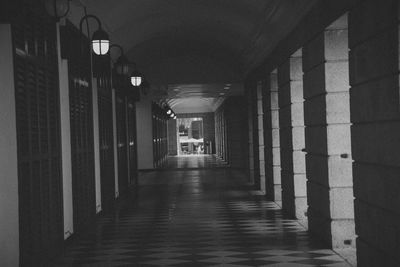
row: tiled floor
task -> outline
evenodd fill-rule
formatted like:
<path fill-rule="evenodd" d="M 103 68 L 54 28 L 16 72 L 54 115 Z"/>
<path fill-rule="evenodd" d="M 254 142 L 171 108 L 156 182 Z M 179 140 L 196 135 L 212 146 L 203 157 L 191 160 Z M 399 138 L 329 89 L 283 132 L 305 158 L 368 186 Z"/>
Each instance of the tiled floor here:
<path fill-rule="evenodd" d="M 191 170 L 176 170 L 145 173 L 140 176 L 140 189 L 133 193 L 127 200 L 122 202 L 117 212 L 100 219 L 90 232 L 78 239 L 66 250 L 64 257 L 58 260 L 56 266 L 280 266 L 284 267 L 297 266 L 348 266 L 339 256 L 319 243 L 311 239 L 307 233 L 296 221 L 284 219 L 277 205 L 264 199 L 258 191 L 253 191 L 242 173 L 224 168 L 217 169 Z"/>
<path fill-rule="evenodd" d="M 213 155 L 186 155 L 184 156 L 172 156 L 168 157 L 167 161 L 163 169 L 177 169 L 175 168 L 184 169 L 191 169 L 206 168 L 210 168 L 227 167 L 227 164 L 215 156 Z"/>

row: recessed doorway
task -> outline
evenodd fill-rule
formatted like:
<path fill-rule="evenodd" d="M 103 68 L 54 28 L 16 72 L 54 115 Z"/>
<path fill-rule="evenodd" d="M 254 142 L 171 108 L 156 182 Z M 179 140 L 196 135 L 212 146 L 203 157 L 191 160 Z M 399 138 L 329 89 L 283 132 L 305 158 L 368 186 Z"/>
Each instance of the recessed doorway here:
<path fill-rule="evenodd" d="M 177 118 L 177 130 L 178 136 L 177 140 L 178 154 L 179 156 L 188 155 L 203 155 L 205 151 L 204 148 L 204 141 L 203 122 L 203 118 Z"/>

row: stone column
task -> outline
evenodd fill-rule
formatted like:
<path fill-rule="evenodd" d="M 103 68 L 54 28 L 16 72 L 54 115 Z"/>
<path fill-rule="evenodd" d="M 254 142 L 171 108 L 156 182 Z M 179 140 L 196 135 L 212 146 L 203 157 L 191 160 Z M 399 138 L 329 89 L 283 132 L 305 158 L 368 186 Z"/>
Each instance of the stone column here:
<path fill-rule="evenodd" d="M 348 46 L 347 14 L 328 27 L 311 41 L 304 46 L 303 53 L 304 85 L 306 137 L 308 192 L 308 198 L 309 208 L 308 212 L 309 230 L 331 244 L 333 248 L 351 247 L 355 245 L 354 213 L 350 132 L 349 85 Z"/>
<path fill-rule="evenodd" d="M 248 84 L 246 87 L 247 104 L 248 120 L 248 135 L 249 155 L 249 169 L 248 167 L 249 173 L 249 182 L 254 184 L 255 180 L 255 171 L 254 166 L 255 168 L 254 149 L 254 139 L 253 128 L 254 130 L 253 120 L 252 93 L 251 91 L 252 87 Z"/>
<path fill-rule="evenodd" d="M 274 195 L 274 200 L 278 205 L 282 206 L 282 198 L 281 175 L 281 171 L 280 140 L 279 117 L 279 106 L 278 99 L 279 101 L 278 91 L 277 70 L 274 70 L 270 75 L 270 107 L 271 123 L 272 145 L 272 165 L 273 173 Z"/>
<path fill-rule="evenodd" d="M 263 100 L 262 96 L 263 86 L 263 81 L 262 83 L 261 81 L 257 83 L 257 112 L 258 134 L 258 147 L 259 157 L 258 155 L 259 163 L 259 171 L 260 189 L 264 194 L 266 193 L 265 172 L 264 146 L 264 139 L 263 110 Z"/>
<path fill-rule="evenodd" d="M 299 219 L 303 225 L 307 225 L 306 215 L 307 207 L 306 181 L 305 168 L 305 154 L 302 150 L 305 148 L 304 133 L 303 90 L 302 74 L 302 58 L 301 51 L 296 51 L 278 70 L 279 102 L 280 114 L 280 130 L 282 178 L 282 194 L 283 208 L 287 215 Z"/>
<path fill-rule="evenodd" d="M 263 123 L 263 134 L 264 150 L 265 180 L 265 192 L 267 199 L 273 201 L 275 200 L 274 185 L 273 159 L 272 144 L 272 130 L 271 107 L 271 93 L 270 89 L 271 87 L 271 83 L 269 75 L 268 75 L 263 83 L 262 92 L 262 101 Z"/>
<path fill-rule="evenodd" d="M 293 160 L 294 197 L 295 209 L 295 217 L 301 222 L 303 226 L 308 227 L 307 216 L 307 211 L 308 207 L 307 202 L 307 187 L 305 151 L 305 136 L 304 113 L 303 84 L 302 57 L 301 49 L 290 57 L 290 90 L 291 106 L 292 128 L 292 138 Z"/>

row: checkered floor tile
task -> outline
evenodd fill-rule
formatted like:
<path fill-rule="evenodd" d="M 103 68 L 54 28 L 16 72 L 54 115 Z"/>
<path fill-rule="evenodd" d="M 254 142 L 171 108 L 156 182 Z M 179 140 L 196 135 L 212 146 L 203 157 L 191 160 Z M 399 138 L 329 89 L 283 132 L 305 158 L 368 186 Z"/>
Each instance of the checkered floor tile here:
<path fill-rule="evenodd" d="M 336 254 L 317 241 L 312 239 L 296 221 L 285 219 L 276 203 L 266 201 L 262 195 L 252 193 L 252 187 L 246 183 L 244 175 L 237 171 L 219 168 L 212 170 L 176 170 L 147 173 L 140 176 L 139 189 L 121 202 L 114 214 L 103 215 L 91 230 L 73 241 L 66 249 L 64 255 L 55 262 L 54 266 L 237 266 L 280 266 L 284 267 L 297 266 L 349 266 Z"/>

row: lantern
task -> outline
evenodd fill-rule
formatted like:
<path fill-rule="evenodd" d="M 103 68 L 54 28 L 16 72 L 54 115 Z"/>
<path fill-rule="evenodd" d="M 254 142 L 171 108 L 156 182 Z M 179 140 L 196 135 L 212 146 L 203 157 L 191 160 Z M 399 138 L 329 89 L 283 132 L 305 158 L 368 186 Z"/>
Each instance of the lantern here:
<path fill-rule="evenodd" d="M 91 44 L 93 52 L 97 55 L 105 55 L 108 53 L 110 46 L 110 42 L 108 34 L 102 29 L 101 23 L 99 19 L 96 16 L 92 15 L 85 15 L 80 21 L 80 30 L 82 33 L 82 26 L 84 21 L 90 18 L 91 18 L 95 19 L 98 24 L 98 30 L 94 32 L 94 33 L 91 40 Z"/>
<path fill-rule="evenodd" d="M 135 72 L 134 70 L 131 74 L 130 80 L 131 78 L 131 84 L 135 87 L 137 87 L 141 85 L 142 81 L 142 74 L 139 72 L 135 70 Z"/>

